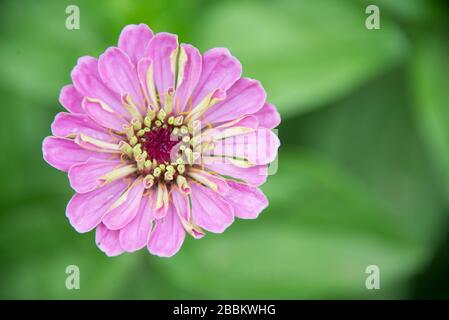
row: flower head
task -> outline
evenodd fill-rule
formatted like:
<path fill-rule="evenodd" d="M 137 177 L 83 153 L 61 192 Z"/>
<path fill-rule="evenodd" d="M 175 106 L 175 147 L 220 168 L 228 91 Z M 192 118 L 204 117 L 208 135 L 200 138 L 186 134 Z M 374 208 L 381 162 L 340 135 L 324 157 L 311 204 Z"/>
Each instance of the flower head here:
<path fill-rule="evenodd" d="M 121 33 L 117 47 L 109 47 L 98 59 L 81 56 L 71 74 L 73 84 L 62 87 L 59 101 L 68 110 L 57 115 L 52 125 L 52 136 L 43 140 L 44 159 L 57 169 L 67 172 L 72 187 L 76 193 L 67 206 L 66 215 L 75 229 L 82 233 L 96 229 L 96 243 L 109 257 L 147 247 L 150 253 L 166 257 L 174 255 L 182 246 L 186 233 L 197 239 L 202 238 L 206 231 L 220 233 L 233 223 L 234 218 L 254 219 L 269 203 L 258 187 L 266 181 L 268 164 L 276 158 L 279 141 L 271 130 L 279 124 L 280 118 L 274 106 L 266 102 L 266 93 L 258 81 L 241 77 L 241 64 L 227 49 L 213 48 L 202 55 L 195 47 L 187 44 L 178 45 L 177 36 L 169 33 L 154 34 L 145 24 L 126 26 Z"/>

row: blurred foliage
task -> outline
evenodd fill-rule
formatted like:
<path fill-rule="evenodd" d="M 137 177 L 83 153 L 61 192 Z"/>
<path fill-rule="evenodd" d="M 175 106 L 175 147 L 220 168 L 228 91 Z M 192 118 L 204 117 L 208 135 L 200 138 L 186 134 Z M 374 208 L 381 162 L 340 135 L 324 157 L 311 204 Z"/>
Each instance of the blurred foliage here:
<path fill-rule="evenodd" d="M 377 298 L 449 297 L 445 275 L 449 261 L 443 258 L 449 248 L 448 202 L 449 198 L 449 39 L 448 32 L 449 5 L 444 1 L 407 0 L 395 1 L 381 0 L 227 1 L 183 0 L 119 1 L 55 0 L 33 1 L 3 1 L 0 6 L 0 93 L 3 98 L 1 134 L 0 233 L 0 298 L 59 298 L 186 299 L 209 298 Z M 70 72 L 81 55 L 98 56 L 107 46 L 114 45 L 123 25 L 145 22 L 156 32 L 165 31 L 179 34 L 181 41 L 192 43 L 204 51 L 211 47 L 225 46 L 242 61 L 245 76 L 261 79 L 268 93 L 269 100 L 278 106 L 283 119 L 279 132 L 283 144 L 279 156 L 279 171 L 263 186 L 271 205 L 256 221 L 238 221 L 223 235 L 210 234 L 200 242 L 189 238 L 180 253 L 170 260 L 153 257 L 144 251 L 109 259 L 95 247 L 94 234 L 80 235 L 72 229 L 65 217 L 65 206 L 72 193 L 64 173 L 54 170 L 42 160 L 41 141 L 50 131 L 50 124 L 56 113 L 62 110 L 57 101 L 60 88 L 70 82 Z M 70 291 L 65 288 L 65 268 L 73 263 L 81 268 L 81 291 Z M 365 267 L 373 263 L 381 268 L 381 290 L 368 291 L 365 287 Z M 65 29 L 65 7 L 70 4 L 79 5 L 81 12 L 81 30 Z M 381 30 L 366 30 L 367 4 L 378 4 L 381 11 Z"/>
<path fill-rule="evenodd" d="M 438 34 L 434 35 L 421 35 L 418 40 L 419 46 L 414 57 L 414 62 L 411 67 L 412 81 L 416 101 L 415 105 L 417 116 L 416 118 L 428 145 L 429 151 L 438 170 L 438 175 L 446 190 L 446 195 L 449 195 L 449 128 L 447 120 L 449 116 L 448 86 L 449 82 L 449 44 L 444 37 Z"/>
<path fill-rule="evenodd" d="M 251 2 L 239 1 L 222 3 L 209 12 L 203 13 L 203 21 L 209 27 L 205 28 L 202 23 L 198 27 L 197 35 L 199 47 L 204 50 L 215 45 L 225 45 L 240 59 L 245 68 L 245 75 L 259 79 L 269 90 L 270 98 L 278 107 L 284 116 L 306 111 L 312 107 L 318 107 L 328 101 L 339 97 L 369 78 L 395 63 L 404 55 L 407 45 L 405 39 L 396 26 L 390 23 L 387 18 L 382 20 L 384 27 L 377 32 L 369 32 L 363 27 L 365 19 L 364 7 L 348 1 L 337 1 L 319 0 L 317 1 L 274 1 L 261 6 L 259 2 Z"/>

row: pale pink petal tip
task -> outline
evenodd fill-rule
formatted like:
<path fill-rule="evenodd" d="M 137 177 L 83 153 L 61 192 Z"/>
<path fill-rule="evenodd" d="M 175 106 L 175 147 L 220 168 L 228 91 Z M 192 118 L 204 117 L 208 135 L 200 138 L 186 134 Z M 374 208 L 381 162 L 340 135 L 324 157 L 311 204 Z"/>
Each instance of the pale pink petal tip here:
<path fill-rule="evenodd" d="M 170 206 L 169 211 L 165 217 L 161 219 L 156 221 L 155 226 L 150 237 L 148 245 L 148 249 L 151 254 L 156 255 L 162 257 L 170 257 L 176 254 L 180 249 L 184 241 L 185 237 L 185 231 L 181 223 L 176 214 L 175 210 Z"/>
<path fill-rule="evenodd" d="M 121 179 L 103 187 L 87 193 L 82 194 L 78 193 L 73 196 L 68 205 L 66 211 L 66 215 L 72 225 L 78 232 L 83 233 L 88 232 L 95 228 L 101 221 L 111 207 L 127 189 L 127 183 Z"/>
<path fill-rule="evenodd" d="M 225 200 L 232 204 L 234 208 L 235 216 L 242 219 L 256 219 L 261 212 L 268 206 L 268 200 L 261 190 L 259 188 L 250 186 L 245 184 L 229 180 L 228 184 L 230 188 L 228 193 L 224 197 Z"/>
<path fill-rule="evenodd" d="M 265 103 L 263 107 L 260 110 L 253 114 L 258 120 L 261 127 L 272 129 L 277 127 L 280 123 L 281 122 L 281 118 L 279 113 L 276 109 L 274 105 L 267 103 Z"/>
<path fill-rule="evenodd" d="M 120 246 L 119 235 L 120 232 L 116 230 L 109 230 L 104 224 L 100 224 L 96 230 L 96 237 L 95 237 L 97 245 L 107 256 L 112 257 L 120 255 L 124 252 L 123 248 Z"/>
<path fill-rule="evenodd" d="M 136 65 L 140 59 L 144 56 L 145 50 L 153 36 L 152 30 L 145 24 L 141 24 L 137 25 L 129 25 L 124 27 L 120 35 L 118 43 L 118 47 L 126 53 L 130 57 L 132 62 Z"/>
<path fill-rule="evenodd" d="M 222 233 L 234 222 L 234 210 L 231 204 L 225 201 L 217 192 L 198 184 L 192 184 L 192 215 L 197 225 L 206 230 L 215 233 Z"/>
<path fill-rule="evenodd" d="M 74 113 L 82 113 L 84 112 L 81 104 L 83 97 L 76 89 L 73 85 L 65 85 L 61 90 L 59 98 L 59 101 L 69 112 Z"/>
<path fill-rule="evenodd" d="M 67 172 L 72 166 L 86 161 L 90 158 L 105 159 L 111 157 L 106 154 L 103 154 L 84 149 L 79 146 L 72 140 L 64 138 L 48 137 L 43 140 L 43 157 L 47 163 L 59 170 Z"/>

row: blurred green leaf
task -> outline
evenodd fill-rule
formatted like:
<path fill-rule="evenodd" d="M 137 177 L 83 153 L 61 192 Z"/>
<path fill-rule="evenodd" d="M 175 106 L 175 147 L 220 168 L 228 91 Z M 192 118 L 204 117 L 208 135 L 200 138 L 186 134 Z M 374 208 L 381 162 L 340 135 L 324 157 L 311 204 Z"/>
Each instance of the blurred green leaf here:
<path fill-rule="evenodd" d="M 72 299 L 89 298 L 95 299 L 118 298 L 123 297 L 121 291 L 136 268 L 140 256 L 128 254 L 113 259 L 105 256 L 96 246 L 94 239 L 94 231 L 89 235 L 80 235 L 73 230 L 64 214 L 65 202 L 60 198 L 56 201 L 46 200 L 24 205 L 19 205 L 0 215 L 1 226 L 0 239 L 2 251 L 1 280 L 0 296 L 4 298 L 25 299 L 59 299 L 68 298 Z M 67 275 L 66 268 L 70 265 L 77 265 L 80 269 L 80 282 L 81 290 L 68 290 L 65 285 Z"/>
<path fill-rule="evenodd" d="M 285 144 L 299 144 L 314 150 L 326 158 L 340 165 L 358 177 L 384 204 L 400 220 L 402 225 L 416 241 L 433 245 L 439 241 L 446 227 L 445 203 L 431 168 L 431 163 L 422 140 L 420 139 L 413 116 L 407 84 L 407 75 L 404 68 L 398 68 L 364 87 L 354 94 L 328 107 L 285 123 L 279 130 Z"/>
<path fill-rule="evenodd" d="M 19 96 L 27 96 L 34 100 L 52 102 L 52 106 L 59 107 L 58 99 L 59 91 L 64 84 L 70 83 L 70 73 L 78 58 L 85 55 L 98 57 L 108 46 L 116 46 L 120 32 L 127 24 L 146 23 L 156 32 L 164 31 L 180 33 L 181 42 L 188 38 L 190 22 L 185 21 L 194 17 L 198 1 L 187 2 L 179 0 L 167 2 L 162 0 L 146 1 L 142 0 L 130 2 L 121 0 L 103 0 L 99 1 L 75 0 L 65 0 L 61 1 L 45 0 L 37 2 L 29 0 L 11 1 L 2 5 L 0 26 L 2 38 L 0 45 L 0 76 L 3 80 L 0 84 Z M 80 10 L 80 30 L 69 30 L 64 26 L 67 16 L 65 12 L 67 5 L 77 5 Z"/>
<path fill-rule="evenodd" d="M 295 299 L 368 297 L 372 298 L 391 297 L 397 298 L 402 296 L 392 288 L 404 280 L 415 268 L 421 255 L 411 248 L 357 234 L 346 233 L 339 231 L 335 232 L 318 228 L 272 224 L 274 225 L 232 233 L 234 237 L 214 237 L 197 244 L 189 250 L 183 251 L 169 263 L 162 264 L 161 268 L 167 268 L 167 273 L 174 282 L 183 287 L 201 293 L 204 298 L 215 299 Z M 382 273 L 382 283 L 386 284 L 381 293 L 369 292 L 365 287 L 366 267 L 373 264 L 378 265 Z"/>
<path fill-rule="evenodd" d="M 351 1 L 307 0 L 309 1 L 280 1 L 266 2 L 254 1 L 222 2 L 210 7 L 198 22 L 198 43 L 203 50 L 212 47 L 222 46 L 230 48 L 231 52 L 242 61 L 245 75 L 260 80 L 268 92 L 268 99 L 275 103 L 284 117 L 305 111 L 341 96 L 358 87 L 361 83 L 396 63 L 403 57 L 407 47 L 404 37 L 398 28 L 386 18 L 382 16 L 382 28 L 378 30 L 367 30 L 365 26 L 365 6 Z"/>
<path fill-rule="evenodd" d="M 438 0 L 393 0 L 395 1 L 387 0 L 354 0 L 361 2 L 366 6 L 374 4 L 379 7 L 381 15 L 381 24 L 385 13 L 391 16 L 397 17 L 397 18 L 406 22 L 420 23 L 425 21 L 428 22 L 433 19 L 440 18 L 443 16 L 441 8 L 438 5 Z"/>
<path fill-rule="evenodd" d="M 167 277 L 179 286 L 187 288 L 208 298 L 311 298 L 376 297 L 401 296 L 393 288 L 408 277 L 421 263 L 425 250 L 408 238 L 400 223 L 368 192 L 352 177 L 317 158 L 297 152 L 280 155 L 280 171 L 269 182 L 266 190 L 270 201 L 270 206 L 258 220 L 249 222 L 239 221 L 222 235 L 209 235 L 201 241 L 189 241 L 178 255 L 171 259 L 157 262 L 160 270 L 165 270 Z M 382 273 L 383 292 L 369 294 L 365 287 L 366 267 L 372 264 L 378 265 Z M 296 184 L 289 183 L 287 189 L 285 183 L 293 179 Z"/>
<path fill-rule="evenodd" d="M 195 297 L 194 293 L 171 284 L 150 264 L 158 258 L 149 255 L 148 251 L 144 249 L 141 252 L 110 258 L 98 249 L 95 243 L 95 231 L 88 234 L 78 234 L 70 225 L 64 213 L 67 198 L 59 196 L 52 199 L 44 198 L 24 202 L 17 198 L 15 202 L 22 204 L 2 210 L 0 217 L 0 250 L 2 254 L 0 269 L 0 298 L 7 299 L 165 299 L 179 298 L 186 299 Z M 80 271 L 80 290 L 68 290 L 65 285 L 67 276 L 66 269 L 69 265 L 77 265 Z"/>
<path fill-rule="evenodd" d="M 435 35 L 431 36 L 424 34 L 418 40 L 418 46 L 413 60 L 411 65 L 412 83 L 413 90 L 416 100 L 414 104 L 415 108 L 416 120 L 420 127 L 425 142 L 432 157 L 432 161 L 436 169 L 436 174 L 445 188 L 446 199 L 449 199 L 449 91 L 449 46 L 446 38 Z"/>
<path fill-rule="evenodd" d="M 345 229 L 371 235 L 380 236 L 397 241 L 411 241 L 410 235 L 405 227 L 397 227 L 400 221 L 389 208 L 356 177 L 320 157 L 310 155 L 305 151 L 292 154 L 288 152 L 280 152 L 279 171 L 274 174 L 262 188 L 270 200 L 270 208 L 264 218 L 272 222 L 281 222 L 325 228 L 334 228 Z M 282 212 L 281 217 L 278 212 Z"/>

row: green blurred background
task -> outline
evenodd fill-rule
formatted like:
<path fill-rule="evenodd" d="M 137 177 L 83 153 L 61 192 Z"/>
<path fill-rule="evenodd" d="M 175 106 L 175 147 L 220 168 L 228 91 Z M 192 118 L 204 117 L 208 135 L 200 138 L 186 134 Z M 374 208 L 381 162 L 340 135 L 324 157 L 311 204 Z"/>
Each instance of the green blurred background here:
<path fill-rule="evenodd" d="M 446 1 L 410 0 L 206 1 L 166 0 L 128 1 L 1 1 L 0 8 L 1 182 L 0 187 L 0 299 L 51 298 L 139 299 L 282 298 L 359 298 L 363 299 L 432 298 L 449 298 L 449 114 L 449 7 Z M 107 47 L 116 44 L 120 30 L 127 24 L 146 22 L 155 32 L 166 31 L 179 34 L 181 41 L 194 44 L 203 51 L 210 47 L 225 46 L 243 62 L 245 76 L 261 79 L 268 93 L 269 101 L 277 106 L 283 118 L 279 133 L 282 142 L 278 170 L 263 187 L 270 200 L 270 207 L 255 221 L 238 221 L 222 235 L 209 234 L 201 242 L 188 238 L 178 256 L 170 259 L 155 258 L 144 251 L 109 259 L 95 246 L 93 233 L 78 235 L 65 218 L 65 207 L 72 194 L 65 174 L 50 167 L 42 159 L 41 144 L 56 113 L 63 110 L 57 101 L 60 88 L 70 82 L 70 72 L 78 57 L 84 55 L 98 56 Z M 66 265 L 79 265 L 81 272 L 81 291 L 65 289 Z M 71 4 L 79 5 L 81 13 L 81 30 L 67 30 L 65 8 Z M 381 30 L 366 30 L 367 4 L 378 4 L 381 15 Z M 367 290 L 365 268 L 373 263 L 381 268 L 380 290 Z"/>

